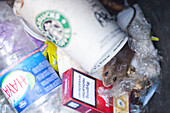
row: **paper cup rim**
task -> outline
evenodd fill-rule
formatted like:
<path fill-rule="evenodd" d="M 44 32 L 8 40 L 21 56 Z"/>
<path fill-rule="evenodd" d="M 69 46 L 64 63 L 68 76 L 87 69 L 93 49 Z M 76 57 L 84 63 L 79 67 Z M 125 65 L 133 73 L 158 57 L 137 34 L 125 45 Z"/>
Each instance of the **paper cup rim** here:
<path fill-rule="evenodd" d="M 45 42 L 50 40 L 44 36 L 37 33 L 32 29 L 31 28 L 27 22 L 22 18 L 20 18 L 20 21 L 23 25 L 25 30 L 32 36 L 38 40 Z"/>

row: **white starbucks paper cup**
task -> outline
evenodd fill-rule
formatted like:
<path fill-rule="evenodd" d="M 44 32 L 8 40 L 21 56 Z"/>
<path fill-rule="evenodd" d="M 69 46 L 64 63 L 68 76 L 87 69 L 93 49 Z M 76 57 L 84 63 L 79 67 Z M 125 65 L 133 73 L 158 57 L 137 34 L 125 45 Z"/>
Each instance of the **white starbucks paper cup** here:
<path fill-rule="evenodd" d="M 17 0 L 14 5 L 14 12 L 19 15 L 23 18 L 36 29 L 39 33 L 44 35 L 52 41 L 59 47 L 61 48 L 76 61 L 86 70 L 91 73 L 96 71 L 103 66 L 120 51 L 120 49 L 124 46 L 128 39 L 124 32 L 119 28 L 115 21 L 113 21 L 111 17 L 100 3 L 96 0 L 23 0 L 19 1 Z"/>

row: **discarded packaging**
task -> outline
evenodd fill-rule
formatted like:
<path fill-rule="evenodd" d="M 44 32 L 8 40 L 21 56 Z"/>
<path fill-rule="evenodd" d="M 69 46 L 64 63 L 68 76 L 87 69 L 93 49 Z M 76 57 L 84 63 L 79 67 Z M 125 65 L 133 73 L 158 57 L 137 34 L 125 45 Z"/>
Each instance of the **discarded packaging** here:
<path fill-rule="evenodd" d="M 63 99 L 62 101 L 63 105 L 67 106 L 71 108 L 81 112 L 84 113 L 92 112 L 97 113 L 113 113 L 113 102 L 112 104 L 110 103 L 114 101 L 113 100 L 113 98 L 106 98 L 100 95 L 99 95 L 98 91 L 99 87 L 101 87 L 103 86 L 102 81 L 99 80 L 81 72 L 72 68 L 63 73 L 63 92 L 62 90 Z"/>
<path fill-rule="evenodd" d="M 86 71 L 90 72 L 94 72 L 106 64 L 111 58 L 117 54 L 127 41 L 127 37 L 125 33 L 121 30 L 117 24 L 111 17 L 105 9 L 98 0 L 92 1 L 87 0 L 83 1 L 77 0 L 69 1 L 71 0 L 62 0 L 58 1 L 50 0 L 37 0 L 36 2 L 33 0 L 17 0 L 14 6 L 14 10 L 15 14 L 19 15 L 33 27 L 39 33 L 44 35 L 53 42 L 59 47 L 60 47 L 70 56 L 82 66 Z"/>
<path fill-rule="evenodd" d="M 56 53 L 57 49 L 56 45 L 50 41 L 47 41 L 39 48 L 43 54 L 49 62 L 53 68 L 54 70 L 58 72 L 58 68 L 57 55 Z"/>
<path fill-rule="evenodd" d="M 131 68 L 129 68 L 128 73 L 127 71 L 128 76 L 123 78 L 120 82 L 116 84 L 110 89 L 104 90 L 100 90 L 100 93 L 104 95 L 111 97 L 118 97 L 127 93 L 127 94 L 131 95 L 131 112 L 144 112 L 143 109 L 150 99 L 156 90 L 159 82 L 158 81 L 158 77 L 160 74 L 160 66 L 159 61 L 161 57 L 158 55 L 158 51 L 153 45 L 150 34 L 151 34 L 151 26 L 146 20 L 142 11 L 138 5 L 134 5 L 134 6 L 135 7 L 124 10 L 118 14 L 117 21 L 120 26 L 131 38 L 129 38 L 128 42 L 131 49 L 135 51 L 135 55 L 131 63 Z M 132 23 L 129 26 L 129 22 L 133 19 Z M 128 18 L 131 17 L 131 19 Z M 134 20 L 133 18 L 134 15 Z"/>
<path fill-rule="evenodd" d="M 25 113 L 29 112 L 33 113 L 62 113 L 67 112 L 71 113 L 84 112 L 118 113 L 116 112 L 127 113 L 132 113 L 145 112 L 145 106 L 156 91 L 159 84 L 158 76 L 160 75 L 160 66 L 159 61 L 161 57 L 158 55 L 158 51 L 154 46 L 152 42 L 153 36 L 151 36 L 151 25 L 147 22 L 141 9 L 137 4 L 132 7 L 121 7 L 121 11 L 117 17 L 117 24 L 98 1 L 81 1 L 76 0 L 72 1 L 66 0 L 61 0 L 57 2 L 53 0 L 37 0 L 36 2 L 33 0 L 16 0 L 14 8 L 14 12 L 23 18 L 19 19 L 13 15 L 12 11 L 4 2 L 0 2 L 0 60 L 2 65 L 0 67 L 1 70 L 0 75 L 1 88 L 8 100 L 8 102 L 0 91 L 0 113 L 9 113 L 20 112 Z M 128 42 L 129 46 L 135 53 L 131 63 L 118 62 L 118 57 L 114 57 L 121 49 L 127 45 L 127 37 L 129 36 Z M 29 35 L 23 30 L 23 26 L 19 25 L 21 21 L 25 29 L 30 35 L 30 37 L 34 37 L 45 42 L 48 38 L 61 48 L 58 49 L 54 46 L 47 45 L 47 41 L 39 50 L 29 39 Z M 102 73 L 109 75 L 105 71 L 104 65 L 108 66 L 117 64 L 114 69 L 108 68 L 114 74 L 107 77 L 112 81 L 118 81 L 113 84 L 115 85 L 105 88 L 107 82 L 103 79 L 104 85 L 101 80 L 96 79 L 101 79 Z M 63 76 L 63 84 L 61 88 L 61 82 L 55 71 L 51 68 L 50 64 Z M 120 76 L 114 73 L 118 71 L 127 76 Z M 9 105 L 9 102 L 15 108 L 15 112 Z M 112 57 L 111 65 L 109 63 L 105 65 Z M 132 54 L 127 51 L 130 55 L 124 55 L 130 57 Z M 122 32 L 122 30 L 127 33 L 127 36 Z M 49 58 L 49 64 L 45 58 Z M 39 52 L 42 51 L 44 56 Z M 30 8 L 30 2 L 32 5 Z"/>
<path fill-rule="evenodd" d="M 51 66 L 47 60 L 40 51 L 31 40 L 28 35 L 24 32 L 23 28 L 17 17 L 13 14 L 11 9 L 10 8 L 6 3 L 2 2 L 0 2 L 0 7 L 4 10 L 0 10 L 1 18 L 2 18 L 0 22 L 0 62 L 2 63 L 0 66 L 1 71 L 0 72 L 0 81 L 1 85 L 0 88 L 2 89 L 3 93 L 8 100 L 11 105 L 15 110 L 16 112 L 20 113 L 29 112 L 38 110 L 42 110 L 41 106 L 45 105 L 47 106 L 42 108 L 49 112 L 50 112 L 56 108 L 52 106 L 51 102 L 57 101 L 57 97 L 55 101 L 53 98 L 55 93 L 59 91 L 58 86 L 61 85 L 61 81 L 57 74 Z M 52 99 L 53 101 L 50 100 Z"/>

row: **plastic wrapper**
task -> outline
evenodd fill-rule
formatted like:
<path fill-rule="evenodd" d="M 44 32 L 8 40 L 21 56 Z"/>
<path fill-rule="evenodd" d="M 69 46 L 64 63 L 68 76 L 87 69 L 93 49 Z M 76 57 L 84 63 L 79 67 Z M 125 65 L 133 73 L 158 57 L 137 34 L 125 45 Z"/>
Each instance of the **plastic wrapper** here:
<path fill-rule="evenodd" d="M 160 73 L 161 68 L 160 67 L 159 60 L 160 62 L 161 57 L 158 53 L 158 52 L 157 48 L 156 50 L 151 40 L 151 26 L 146 20 L 142 11 L 138 5 L 134 5 L 134 6 L 136 10 L 136 15 L 129 28 L 127 28 L 128 33 L 133 37 L 129 39 L 129 44 L 132 50 L 133 50 L 137 53 L 136 54 L 134 59 L 136 59 L 136 62 L 134 67 L 136 68 L 136 73 L 140 74 L 138 75 L 143 75 L 149 78 L 157 77 Z"/>
<path fill-rule="evenodd" d="M 41 50 L 43 54 L 49 62 L 53 68 L 54 70 L 58 72 L 58 67 L 57 54 L 56 55 L 57 48 L 55 44 L 50 41 L 46 41 L 40 48 L 40 50 Z"/>
<path fill-rule="evenodd" d="M 127 78 L 118 84 L 118 86 L 114 87 L 111 89 L 104 89 L 104 87 L 100 87 L 98 90 L 99 93 L 104 99 L 105 97 L 107 101 L 110 97 L 117 98 L 118 98 L 124 95 L 130 95 L 130 111 L 133 113 L 138 113 L 145 112 L 147 111 L 147 107 L 146 105 L 157 89 L 157 88 L 159 84 L 158 79 L 152 79 L 141 78 L 143 79 L 138 78 L 134 79 L 135 78 L 130 79 L 128 78 L 127 80 Z"/>
<path fill-rule="evenodd" d="M 130 77 L 127 78 L 127 77 L 123 79 L 119 82 L 118 81 L 116 85 L 115 83 L 115 87 L 114 85 L 113 88 L 106 91 L 107 90 L 103 90 L 102 88 L 98 91 L 102 94 L 100 95 L 107 95 L 107 97 L 118 97 L 123 95 L 127 93 L 130 94 L 133 89 L 141 90 L 146 88 L 145 87 L 146 83 L 148 88 L 150 86 L 152 85 L 150 80 L 149 80 L 144 77 L 134 74 L 129 76 L 132 76 Z M 147 84 L 148 82 L 150 84 Z"/>
<path fill-rule="evenodd" d="M 142 11 L 138 5 L 134 5 L 135 11 L 136 9 L 136 14 L 134 15 L 135 17 L 129 27 L 128 26 L 126 30 L 127 32 L 131 37 L 129 40 L 129 44 L 132 50 L 133 50 L 137 53 L 136 54 L 142 57 L 148 57 L 153 56 L 151 55 L 155 52 L 153 51 L 157 51 L 154 47 L 152 42 L 151 41 L 151 26 L 147 21 L 144 16 L 143 12 Z"/>
<path fill-rule="evenodd" d="M 147 109 L 144 108 L 147 103 L 150 99 L 156 90 L 159 82 L 158 77 L 160 74 L 160 70 L 161 70 L 159 62 L 161 58 L 158 53 L 158 50 L 154 47 L 152 42 L 151 39 L 151 26 L 146 20 L 142 11 L 138 5 L 134 5 L 135 11 L 132 9 L 134 8 L 128 8 L 128 9 L 121 12 L 120 13 L 122 14 L 118 14 L 118 23 L 123 30 L 130 36 L 128 43 L 130 48 L 134 51 L 135 51 L 135 55 L 132 60 L 131 65 L 132 65 L 129 69 L 127 73 L 128 75 L 123 77 L 115 84 L 114 85 L 112 89 L 107 89 L 106 91 L 103 87 L 99 88 L 98 92 L 106 97 L 117 97 L 121 96 L 125 94 L 131 95 L 130 99 L 131 101 L 131 112 L 143 112 Z M 126 18 L 133 17 L 134 11 L 136 13 L 134 19 L 130 25 L 125 21 L 127 19 L 122 19 L 122 17 Z"/>
<path fill-rule="evenodd" d="M 139 58 L 138 63 L 136 67 L 136 73 L 140 74 L 138 75 L 143 75 L 149 78 L 158 77 L 159 74 L 160 76 L 160 72 L 161 68 L 159 62 L 155 57 L 155 59 L 153 58 L 143 58 L 141 59 L 140 60 Z"/>

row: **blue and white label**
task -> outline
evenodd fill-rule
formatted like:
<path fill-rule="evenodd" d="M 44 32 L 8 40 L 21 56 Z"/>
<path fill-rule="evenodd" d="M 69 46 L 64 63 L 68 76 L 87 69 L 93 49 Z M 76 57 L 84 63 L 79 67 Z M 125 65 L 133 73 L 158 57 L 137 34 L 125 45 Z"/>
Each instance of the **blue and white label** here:
<path fill-rule="evenodd" d="M 46 59 L 39 50 L 40 49 L 37 49 L 33 51 L 24 56 L 17 61 L 0 72 L 0 82 L 1 82 L 0 86 L 7 99 L 8 99 L 11 105 L 16 108 L 17 111 L 20 112 L 40 98 L 61 84 L 61 80 L 60 79 L 54 70 Z"/>

